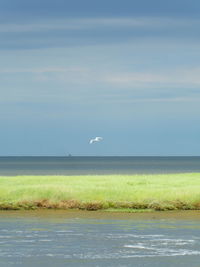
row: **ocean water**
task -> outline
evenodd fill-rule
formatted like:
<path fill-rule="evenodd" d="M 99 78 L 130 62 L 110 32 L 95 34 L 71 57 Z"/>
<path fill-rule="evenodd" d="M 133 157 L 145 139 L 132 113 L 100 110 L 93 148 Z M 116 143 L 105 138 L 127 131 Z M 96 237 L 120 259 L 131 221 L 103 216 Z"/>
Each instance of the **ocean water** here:
<path fill-rule="evenodd" d="M 88 267 L 97 266 L 112 266 L 162 267 L 172 267 L 176 266 L 189 267 L 198 267 L 200 262 L 200 233 L 199 216 L 186 219 L 179 218 L 157 218 L 157 214 L 150 214 L 144 218 L 140 216 L 130 215 L 119 215 L 115 216 L 99 213 L 95 213 L 91 216 L 81 213 L 58 212 L 53 212 L 49 213 L 25 212 L 7 212 L 0 213 L 0 267 L 22 267 L 49 266 L 47 267 L 82 266 Z"/>
<path fill-rule="evenodd" d="M 200 157 L 77 157 L 71 156 L 73 157 L 0 157 L 0 175 L 76 175 L 99 174 L 143 174 L 166 173 L 196 172 L 200 172 Z"/>

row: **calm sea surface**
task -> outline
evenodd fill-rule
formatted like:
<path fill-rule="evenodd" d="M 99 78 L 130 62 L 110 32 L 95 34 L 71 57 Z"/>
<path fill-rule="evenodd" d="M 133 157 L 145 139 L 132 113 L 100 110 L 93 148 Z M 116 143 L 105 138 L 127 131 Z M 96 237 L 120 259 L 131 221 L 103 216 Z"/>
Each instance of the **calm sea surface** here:
<path fill-rule="evenodd" d="M 70 175 L 103 174 L 128 174 L 168 173 L 193 172 L 200 172 L 200 157 L 0 157 L 0 175 L 38 175 L 42 174 L 61 175 Z"/>
<path fill-rule="evenodd" d="M 87 214 L 83 213 L 57 212 L 45 213 L 29 212 L 25 213 L 21 212 L 0 212 L 0 267 L 25 267 L 46 266 L 50 267 L 81 266 L 89 267 L 96 266 L 106 266 L 110 267 L 114 266 L 161 267 L 173 267 L 177 266 L 188 267 L 200 267 L 200 216 L 196 217 L 184 218 L 180 215 L 175 218 L 168 218 L 165 214 L 165 218 L 159 218 L 156 214 L 140 215 L 129 214 L 113 215 L 98 213 Z"/>

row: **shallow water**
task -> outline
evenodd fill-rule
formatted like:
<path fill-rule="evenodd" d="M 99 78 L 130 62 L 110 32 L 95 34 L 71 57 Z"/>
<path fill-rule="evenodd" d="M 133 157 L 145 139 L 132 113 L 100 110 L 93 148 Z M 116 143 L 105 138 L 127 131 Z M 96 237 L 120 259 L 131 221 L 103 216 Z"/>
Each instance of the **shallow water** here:
<path fill-rule="evenodd" d="M 127 174 L 172 173 L 195 172 L 200 172 L 200 157 L 0 157 L 0 175 L 74 175 L 97 174 Z"/>
<path fill-rule="evenodd" d="M 175 266 L 196 267 L 200 266 L 200 214 L 192 212 L 168 213 L 128 214 L 113 214 L 98 212 L 64 212 L 56 211 L 50 212 L 46 211 L 42 212 L 0 212 L 0 267 L 19 266 L 76 266 L 162 266 Z"/>

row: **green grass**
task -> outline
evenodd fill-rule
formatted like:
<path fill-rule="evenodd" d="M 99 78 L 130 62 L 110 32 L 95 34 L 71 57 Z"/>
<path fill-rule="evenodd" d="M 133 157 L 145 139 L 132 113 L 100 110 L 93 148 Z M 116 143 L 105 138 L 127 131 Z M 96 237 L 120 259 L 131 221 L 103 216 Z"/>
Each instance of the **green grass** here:
<path fill-rule="evenodd" d="M 119 210 L 130 211 L 147 209 L 160 210 L 189 209 L 200 209 L 200 173 L 190 173 L 188 174 L 175 174 L 153 175 L 108 175 L 74 176 L 28 176 L 0 177 L 0 209 L 17 209 L 46 208 L 58 208 L 65 209 L 74 208 L 92 210 L 104 209 L 111 210 Z"/>

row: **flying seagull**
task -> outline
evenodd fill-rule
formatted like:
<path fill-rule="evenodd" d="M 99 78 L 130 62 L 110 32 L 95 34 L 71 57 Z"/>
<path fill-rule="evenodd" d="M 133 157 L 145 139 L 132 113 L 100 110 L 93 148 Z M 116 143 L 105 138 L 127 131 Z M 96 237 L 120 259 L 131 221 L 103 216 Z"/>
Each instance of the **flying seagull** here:
<path fill-rule="evenodd" d="M 98 142 L 104 139 L 101 137 L 95 137 L 95 138 L 90 140 L 89 143 L 91 144 L 95 142 Z"/>

